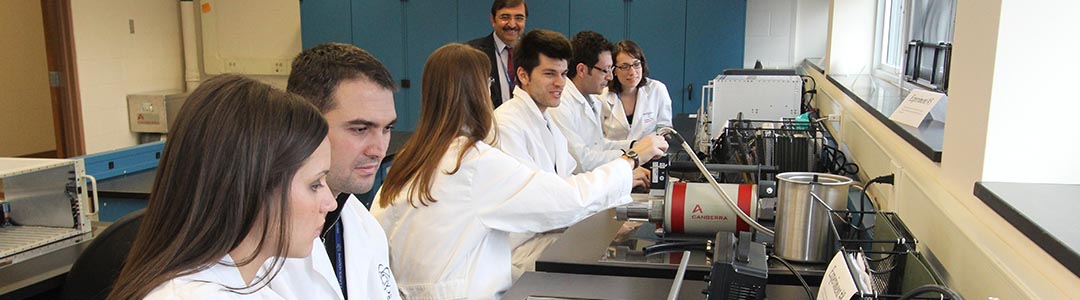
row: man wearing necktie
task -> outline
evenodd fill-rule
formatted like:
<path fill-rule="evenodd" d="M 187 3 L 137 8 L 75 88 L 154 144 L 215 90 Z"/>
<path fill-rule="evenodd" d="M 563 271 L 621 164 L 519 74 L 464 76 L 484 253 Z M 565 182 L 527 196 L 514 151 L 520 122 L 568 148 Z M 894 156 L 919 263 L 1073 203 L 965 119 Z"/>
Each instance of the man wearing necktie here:
<path fill-rule="evenodd" d="M 512 97 L 512 93 L 517 80 L 514 74 L 515 67 L 513 63 L 513 50 L 525 29 L 525 25 L 528 14 L 527 6 L 524 0 L 497 0 L 492 3 L 490 20 L 493 28 L 493 33 L 471 40 L 466 43 L 486 54 L 489 58 L 491 65 L 491 75 L 490 90 L 493 104 L 496 108 Z"/>

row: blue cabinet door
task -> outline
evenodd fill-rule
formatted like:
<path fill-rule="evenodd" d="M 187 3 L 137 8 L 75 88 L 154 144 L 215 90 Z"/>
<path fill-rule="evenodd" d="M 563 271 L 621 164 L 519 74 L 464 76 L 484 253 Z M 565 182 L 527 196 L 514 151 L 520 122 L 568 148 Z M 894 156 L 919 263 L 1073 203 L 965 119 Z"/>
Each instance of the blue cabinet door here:
<path fill-rule="evenodd" d="M 302 40 L 302 47 L 306 49 L 316 45 L 328 42 L 335 42 L 352 43 L 352 13 L 350 0 L 326 0 L 324 1 L 300 1 Z"/>
<path fill-rule="evenodd" d="M 458 18 L 457 27 L 457 41 L 463 43 L 479 37 L 492 34 L 492 27 L 490 9 L 492 4 L 492 0 L 457 0 L 457 14 Z"/>
<path fill-rule="evenodd" d="M 526 30 L 539 29 L 546 29 L 559 32 L 570 38 L 573 34 L 570 30 L 570 7 L 571 5 L 569 0 L 544 0 L 542 1 L 534 1 L 528 2 L 529 15 L 526 24 Z"/>
<path fill-rule="evenodd" d="M 525 30 L 542 29 L 552 30 L 567 35 L 569 30 L 570 10 L 570 0 L 551 0 L 537 1 L 527 2 L 528 14 Z M 463 42 L 485 35 L 490 35 L 493 29 L 491 22 L 491 0 L 458 0 L 458 39 Z"/>
<path fill-rule="evenodd" d="M 627 15 L 628 5 L 625 0 L 575 0 L 570 2 L 569 9 L 569 29 L 568 36 L 571 37 L 578 32 L 584 30 L 591 30 L 601 34 L 613 43 L 626 38 L 627 36 Z"/>
<path fill-rule="evenodd" d="M 701 98 L 701 87 L 710 80 L 721 74 L 724 69 L 741 68 L 743 64 L 746 18 L 746 0 L 687 0 L 686 17 L 686 34 L 685 85 L 691 85 L 690 93 L 692 97 L 691 101 L 686 101 L 681 112 L 696 113 L 700 106 Z"/>
<path fill-rule="evenodd" d="M 411 86 L 405 98 L 407 109 L 398 111 L 399 119 L 399 130 L 410 131 L 414 130 L 419 117 L 421 102 L 422 73 L 425 62 L 432 52 L 443 45 L 454 42 L 458 42 L 458 28 L 457 5 L 456 1 L 430 0 L 412 0 L 403 2 L 404 8 L 405 30 L 404 34 L 405 40 L 405 78 L 411 82 Z"/>
<path fill-rule="evenodd" d="M 664 83 L 672 100 L 672 109 L 674 113 L 680 112 L 685 101 L 684 66 L 684 57 L 686 25 L 685 20 L 686 10 L 685 1 L 655 0 L 635 0 L 630 2 L 629 19 L 629 38 L 638 44 L 644 52 L 650 72 L 649 77 Z"/>
<path fill-rule="evenodd" d="M 404 31 L 404 11 L 400 1 L 360 1 L 352 0 L 352 12 L 351 31 L 353 43 L 369 52 L 383 63 L 388 69 L 395 80 L 399 84 L 398 91 L 394 93 L 395 109 L 399 119 L 397 127 L 409 130 L 413 127 L 418 116 L 419 107 L 408 101 L 409 94 L 420 93 L 412 88 L 404 88 L 400 86 L 401 80 L 407 78 L 406 67 Z"/>

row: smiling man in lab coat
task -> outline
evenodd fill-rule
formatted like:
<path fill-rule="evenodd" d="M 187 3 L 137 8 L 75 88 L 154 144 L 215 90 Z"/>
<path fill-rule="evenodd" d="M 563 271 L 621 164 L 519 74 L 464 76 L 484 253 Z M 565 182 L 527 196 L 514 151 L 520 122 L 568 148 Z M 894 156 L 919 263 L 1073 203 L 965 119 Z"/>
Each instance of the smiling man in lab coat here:
<path fill-rule="evenodd" d="M 498 132 L 497 148 L 525 164 L 567 178 L 573 175 L 578 164 L 569 151 L 567 139 L 553 121 L 548 109 L 559 106 L 566 86 L 567 62 L 573 55 L 571 44 L 562 34 L 548 30 L 536 30 L 528 33 L 514 50 L 514 61 L 518 84 L 513 91 L 513 97 L 495 110 L 495 119 Z M 535 262 L 544 249 L 558 239 L 556 234 L 515 234 L 510 234 L 514 280 L 527 271 L 533 271 Z M 644 178 L 635 178 L 635 185 L 644 184 Z M 653 139 L 644 143 L 653 144 Z M 611 157 L 608 162 L 619 158 Z"/>
<path fill-rule="evenodd" d="M 567 139 L 570 153 L 577 162 L 575 173 L 587 172 L 622 155 L 624 149 L 629 149 L 633 142 L 632 140 L 609 140 L 605 138 L 602 129 L 601 105 L 606 105 L 596 98 L 613 78 L 614 65 L 612 56 L 613 44 L 599 33 L 586 30 L 576 34 L 571 41 L 574 52 L 573 58 L 570 60 L 567 73 L 571 80 L 566 82 L 566 86 L 561 96 L 560 105 L 549 110 L 551 116 Z M 635 169 L 635 184 L 646 184 L 649 173 L 645 168 Z"/>
<path fill-rule="evenodd" d="M 321 237 L 327 249 L 314 249 L 310 257 L 303 259 L 290 259 L 270 287 L 288 299 L 364 299 L 401 299 L 396 282 L 390 268 L 387 239 L 383 230 L 367 209 L 354 195 L 370 192 L 373 188 L 375 175 L 387 151 L 391 130 L 397 118 L 393 98 L 395 87 L 392 77 L 384 65 L 367 52 L 351 44 L 329 43 L 313 47 L 302 52 L 294 60 L 288 82 L 288 91 L 303 96 L 321 111 L 328 123 L 331 148 L 331 167 L 326 180 L 328 186 L 338 201 L 338 209 L 328 214 Z"/>

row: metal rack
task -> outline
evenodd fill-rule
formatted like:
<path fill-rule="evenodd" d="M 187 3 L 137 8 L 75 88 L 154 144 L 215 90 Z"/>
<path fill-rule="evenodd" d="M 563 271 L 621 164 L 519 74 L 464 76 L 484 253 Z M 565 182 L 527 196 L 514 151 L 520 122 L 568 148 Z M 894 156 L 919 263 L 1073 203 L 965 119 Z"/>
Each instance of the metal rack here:
<path fill-rule="evenodd" d="M 835 247 L 843 253 L 849 270 L 866 269 L 865 274 L 851 274 L 859 290 L 853 299 L 898 299 L 915 288 L 926 284 L 945 285 L 921 254 L 916 251 L 917 241 L 895 212 L 832 210 L 831 229 Z M 927 293 L 911 299 L 952 299 L 948 296 L 938 293 Z"/>
<path fill-rule="evenodd" d="M 755 183 L 759 180 L 770 179 L 776 174 L 787 172 L 806 172 L 819 171 L 818 162 L 822 152 L 823 135 L 818 124 L 814 122 L 804 122 L 787 119 L 778 121 L 768 120 L 747 120 L 733 119 L 728 122 L 721 135 L 712 142 L 712 148 L 708 150 L 706 162 L 725 164 L 774 166 L 773 170 L 756 174 L 745 172 L 722 174 L 720 182 L 733 183 Z"/>
<path fill-rule="evenodd" d="M 91 205 L 86 196 L 85 170 L 81 159 L 46 159 L 0 158 L 0 204 L 4 211 L 0 226 L 0 269 L 8 266 L 91 238 L 91 228 L 90 223 L 97 212 L 96 205 Z"/>

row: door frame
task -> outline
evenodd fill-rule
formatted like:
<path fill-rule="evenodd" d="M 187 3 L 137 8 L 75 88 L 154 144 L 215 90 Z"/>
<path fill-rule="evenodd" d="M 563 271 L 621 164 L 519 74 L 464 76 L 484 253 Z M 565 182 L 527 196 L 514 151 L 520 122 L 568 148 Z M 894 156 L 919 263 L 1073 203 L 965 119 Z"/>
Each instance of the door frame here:
<path fill-rule="evenodd" d="M 50 92 L 52 100 L 53 118 L 56 139 L 57 157 L 64 158 L 84 155 L 86 151 L 78 80 L 75 48 L 73 34 L 71 0 L 40 0 L 41 4 L 45 34 L 46 53 L 49 73 L 59 72 L 59 85 L 50 80 Z"/>

